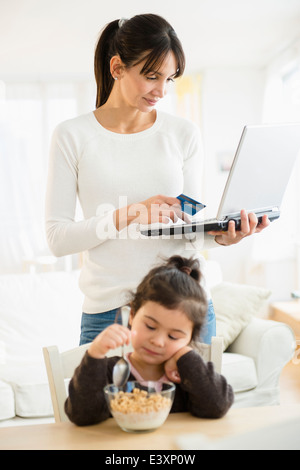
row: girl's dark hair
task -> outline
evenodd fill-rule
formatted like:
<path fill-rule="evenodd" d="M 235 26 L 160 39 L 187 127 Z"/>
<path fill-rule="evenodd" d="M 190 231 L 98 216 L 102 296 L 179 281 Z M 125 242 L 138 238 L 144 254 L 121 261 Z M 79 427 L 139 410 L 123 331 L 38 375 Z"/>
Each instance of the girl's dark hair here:
<path fill-rule="evenodd" d="M 127 20 L 115 20 L 108 24 L 103 30 L 101 34 L 95 50 L 94 65 L 95 77 L 97 85 L 97 91 L 96 108 L 102 106 L 107 100 L 111 92 L 114 81 L 110 71 L 110 61 L 113 56 L 118 55 L 126 67 L 131 67 L 145 60 L 146 61 L 140 73 L 145 75 L 150 72 L 157 72 L 169 52 L 173 52 L 177 61 L 177 69 L 175 79 L 183 74 L 185 66 L 185 57 L 181 43 L 171 25 L 163 17 L 153 14 L 144 14 L 142 15 L 137 15 Z"/>
<path fill-rule="evenodd" d="M 133 296 L 131 307 L 133 315 L 148 301 L 153 301 L 169 309 L 177 309 L 182 310 L 193 323 L 192 341 L 199 340 L 199 334 L 205 320 L 207 309 L 207 297 L 200 283 L 201 276 L 199 262 L 197 259 L 189 258 L 189 259 L 178 256 L 173 256 L 162 265 L 154 268 L 147 274 L 139 285 L 136 292 Z"/>

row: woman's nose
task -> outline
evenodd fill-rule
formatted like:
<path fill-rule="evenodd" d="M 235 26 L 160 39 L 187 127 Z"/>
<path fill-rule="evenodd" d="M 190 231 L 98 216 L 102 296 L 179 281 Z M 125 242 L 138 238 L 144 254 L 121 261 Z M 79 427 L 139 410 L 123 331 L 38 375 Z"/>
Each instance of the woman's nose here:
<path fill-rule="evenodd" d="M 162 81 L 159 84 L 158 82 L 155 91 L 156 96 L 160 97 L 158 98 L 163 98 L 167 93 L 167 86 L 166 82 Z"/>

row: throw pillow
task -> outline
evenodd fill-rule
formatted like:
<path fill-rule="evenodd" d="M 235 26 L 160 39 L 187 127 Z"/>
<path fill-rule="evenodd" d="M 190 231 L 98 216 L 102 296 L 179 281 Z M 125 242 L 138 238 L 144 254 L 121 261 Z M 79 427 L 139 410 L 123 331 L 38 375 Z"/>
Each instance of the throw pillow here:
<path fill-rule="evenodd" d="M 229 346 L 238 336 L 241 332 L 250 322 L 253 316 L 257 316 L 265 304 L 271 293 L 269 290 L 253 286 L 224 282 L 211 289 L 212 298 L 216 316 L 216 322 L 217 336 L 223 337 L 224 341 L 224 350 L 226 350 Z"/>

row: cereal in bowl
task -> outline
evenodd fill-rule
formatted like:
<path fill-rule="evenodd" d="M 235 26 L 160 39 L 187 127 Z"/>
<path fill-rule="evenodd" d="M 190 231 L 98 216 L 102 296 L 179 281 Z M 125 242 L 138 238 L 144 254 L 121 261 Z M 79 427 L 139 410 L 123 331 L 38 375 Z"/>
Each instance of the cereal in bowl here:
<path fill-rule="evenodd" d="M 116 397 L 111 401 L 111 407 L 112 411 L 118 411 L 125 414 L 132 413 L 145 413 L 156 412 L 166 408 L 170 409 L 171 401 L 169 398 L 163 396 L 158 393 L 149 395 L 147 391 L 134 388 L 133 392 L 125 392 L 121 391 L 117 393 Z"/>
<path fill-rule="evenodd" d="M 121 428 L 126 431 L 132 432 L 151 431 L 161 426 L 166 419 L 170 411 L 172 404 L 172 400 L 157 393 L 148 393 L 147 391 L 134 388 L 132 392 L 127 392 L 119 391 L 111 401 L 111 410 L 112 414 Z"/>

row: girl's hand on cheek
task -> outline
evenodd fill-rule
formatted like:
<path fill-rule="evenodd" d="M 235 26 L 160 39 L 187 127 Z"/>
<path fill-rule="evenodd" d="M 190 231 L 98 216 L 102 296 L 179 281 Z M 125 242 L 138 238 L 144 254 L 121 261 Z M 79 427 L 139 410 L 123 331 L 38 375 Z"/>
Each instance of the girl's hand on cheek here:
<path fill-rule="evenodd" d="M 178 359 L 188 352 L 192 350 L 192 348 L 188 346 L 185 346 L 175 353 L 170 359 L 165 362 L 164 367 L 165 373 L 169 380 L 175 383 L 180 383 L 181 381 L 180 375 L 178 371 L 177 364 Z"/>
<path fill-rule="evenodd" d="M 111 325 L 99 334 L 92 343 L 88 350 L 88 354 L 92 357 L 98 359 L 104 358 L 107 353 L 111 350 L 126 344 L 127 346 L 130 342 L 131 334 L 129 329 L 118 324 Z"/>
<path fill-rule="evenodd" d="M 165 362 L 164 367 L 165 373 L 167 377 L 171 382 L 175 383 L 179 383 L 182 381 L 181 380 L 177 367 L 177 362 L 174 358 L 174 356 L 169 359 L 169 360 Z"/>

